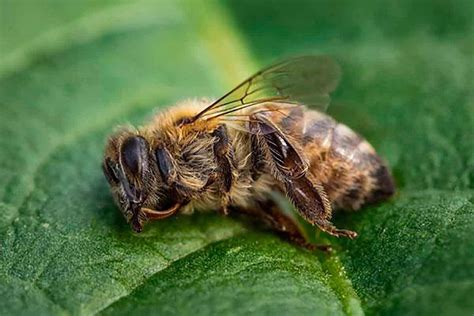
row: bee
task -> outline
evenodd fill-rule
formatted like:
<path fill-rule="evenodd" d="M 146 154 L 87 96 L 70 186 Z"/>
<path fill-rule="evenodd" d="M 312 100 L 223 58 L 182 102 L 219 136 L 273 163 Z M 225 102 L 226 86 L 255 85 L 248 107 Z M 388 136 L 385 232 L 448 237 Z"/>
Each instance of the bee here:
<path fill-rule="evenodd" d="M 356 232 L 338 228 L 330 221 L 334 209 L 357 210 L 364 205 L 385 200 L 394 194 L 394 182 L 386 165 L 369 143 L 354 131 L 324 113 L 330 101 L 330 93 L 337 87 L 341 72 L 337 63 L 329 56 L 304 56 L 283 61 L 259 71 L 217 100 L 187 100 L 155 115 L 149 123 L 139 128 L 120 127 L 107 141 L 103 162 L 103 170 L 117 205 L 134 231 L 140 232 L 147 221 L 159 220 L 177 213 L 189 213 L 195 210 L 217 210 L 226 215 L 230 213 L 246 214 L 261 220 L 275 230 L 288 236 L 292 240 L 305 245 L 304 237 L 297 224 L 280 210 L 272 197 L 272 192 L 286 195 L 304 220 L 333 236 L 355 238 Z"/>

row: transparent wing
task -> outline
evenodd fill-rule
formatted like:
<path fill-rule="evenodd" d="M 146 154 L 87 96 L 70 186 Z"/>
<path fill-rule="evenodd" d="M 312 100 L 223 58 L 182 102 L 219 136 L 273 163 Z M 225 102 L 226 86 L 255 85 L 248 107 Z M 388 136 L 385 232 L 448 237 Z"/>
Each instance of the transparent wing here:
<path fill-rule="evenodd" d="M 337 63 L 331 58 L 327 56 L 303 56 L 283 61 L 275 64 L 258 72 L 240 84 L 228 93 L 211 104 L 189 121 L 193 122 L 199 119 L 210 119 L 222 116 L 235 116 L 235 112 L 252 107 L 258 112 L 258 106 L 268 102 L 280 102 L 284 104 L 302 104 L 324 112 L 330 101 L 329 93 L 335 89 L 339 81 L 341 72 Z"/>

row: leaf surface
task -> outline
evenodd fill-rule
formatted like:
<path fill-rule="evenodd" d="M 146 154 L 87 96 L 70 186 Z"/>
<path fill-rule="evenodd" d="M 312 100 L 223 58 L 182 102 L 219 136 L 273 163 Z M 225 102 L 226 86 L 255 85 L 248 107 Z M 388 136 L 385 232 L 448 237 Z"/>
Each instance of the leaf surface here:
<path fill-rule="evenodd" d="M 404 2 L 385 13 L 384 5 L 368 2 L 359 8 L 351 2 L 335 4 L 281 2 L 281 6 L 272 7 L 252 1 L 205 2 L 146 1 L 128 2 L 76 2 L 71 6 L 48 1 L 34 7 L 31 1 L 0 1 L 0 149 L 0 315 L 175 314 L 293 314 L 297 315 L 426 314 L 466 315 L 473 312 L 474 271 L 473 202 L 474 158 L 473 36 L 474 31 L 471 2 L 437 3 L 422 11 L 420 5 Z M 311 253 L 290 245 L 272 234 L 212 213 L 176 217 L 150 225 L 139 236 L 130 230 L 114 206 L 99 167 L 105 138 L 117 124 L 140 124 L 156 110 L 188 97 L 218 96 L 264 64 L 283 55 L 309 52 L 332 54 L 341 62 L 345 75 L 329 112 L 368 138 L 392 166 L 400 190 L 392 201 L 352 214 L 338 214 L 337 225 L 357 230 L 361 236 L 352 242 L 319 236 L 319 240 L 331 242 L 337 251 L 331 256 Z"/>

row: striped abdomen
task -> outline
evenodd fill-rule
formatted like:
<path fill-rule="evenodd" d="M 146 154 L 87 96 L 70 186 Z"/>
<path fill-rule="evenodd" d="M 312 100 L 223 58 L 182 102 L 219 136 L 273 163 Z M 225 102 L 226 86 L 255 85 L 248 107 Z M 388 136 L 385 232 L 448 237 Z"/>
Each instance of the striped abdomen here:
<path fill-rule="evenodd" d="M 300 145 L 304 155 L 309 163 L 309 171 L 323 185 L 334 208 L 358 210 L 363 204 L 376 202 L 390 197 L 394 192 L 394 186 L 392 178 L 385 164 L 368 142 L 345 125 L 337 122 L 329 116 L 316 111 L 306 110 L 301 107 L 291 109 L 289 117 L 277 119 L 278 114 L 272 114 L 274 120 L 284 132 L 289 133 Z"/>

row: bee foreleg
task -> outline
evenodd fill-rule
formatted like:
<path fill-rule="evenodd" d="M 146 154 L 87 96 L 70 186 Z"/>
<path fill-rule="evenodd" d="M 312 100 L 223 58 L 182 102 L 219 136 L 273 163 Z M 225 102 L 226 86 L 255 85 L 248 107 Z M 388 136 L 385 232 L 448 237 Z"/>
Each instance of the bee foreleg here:
<path fill-rule="evenodd" d="M 219 190 L 221 194 L 221 213 L 228 216 L 228 207 L 231 201 L 229 193 L 231 189 L 233 180 L 233 166 L 235 165 L 233 161 L 234 157 L 233 150 L 227 131 L 224 125 L 220 125 L 213 131 L 212 135 L 216 138 L 216 142 L 214 144 L 214 153 L 217 165 L 216 173 L 220 176 L 219 186 Z"/>

